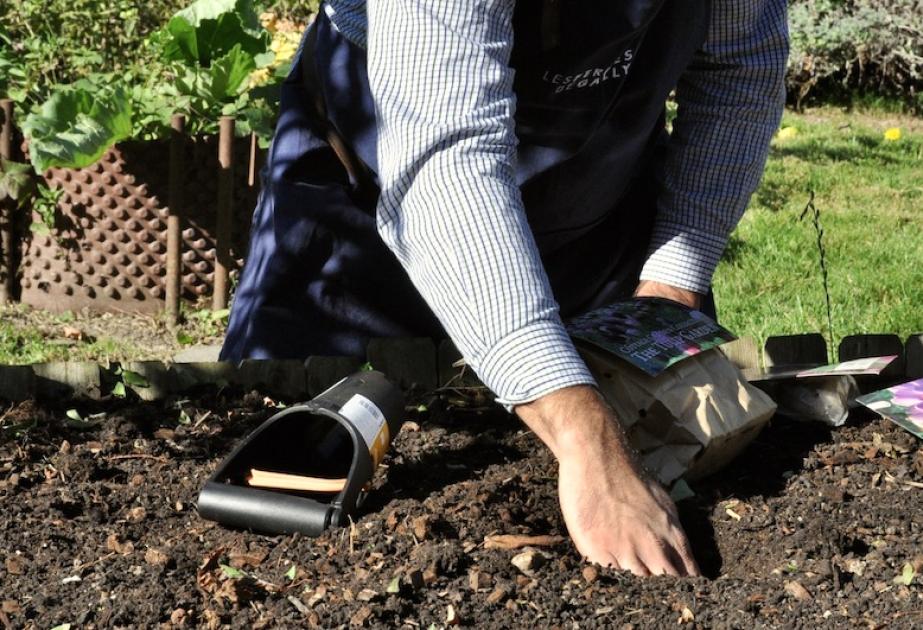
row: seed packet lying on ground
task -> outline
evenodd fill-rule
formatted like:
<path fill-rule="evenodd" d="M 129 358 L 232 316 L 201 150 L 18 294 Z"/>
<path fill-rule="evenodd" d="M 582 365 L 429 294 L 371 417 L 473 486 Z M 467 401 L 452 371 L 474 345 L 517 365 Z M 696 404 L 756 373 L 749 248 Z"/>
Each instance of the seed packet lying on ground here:
<path fill-rule="evenodd" d="M 614 354 L 634 365 L 650 375 L 656 376 L 677 362 L 735 339 L 734 335 L 703 313 L 672 301 L 658 298 L 635 298 L 608 305 L 571 320 L 566 327 L 578 345 L 597 348 Z"/>
<path fill-rule="evenodd" d="M 865 375 L 878 375 L 897 358 L 897 355 L 864 358 L 826 365 L 788 365 L 772 366 L 764 369 L 756 368 L 751 368 L 744 370 L 744 374 L 749 382 L 758 382 L 782 380 L 790 380 L 796 378 Z"/>
<path fill-rule="evenodd" d="M 799 372 L 796 376 L 800 378 L 816 376 L 847 375 L 878 375 L 890 364 L 897 358 L 897 354 L 888 356 L 874 357 L 858 359 L 814 368 Z"/>
<path fill-rule="evenodd" d="M 892 421 L 919 438 L 923 439 L 923 378 L 866 395 L 858 398 L 857 401 Z"/>

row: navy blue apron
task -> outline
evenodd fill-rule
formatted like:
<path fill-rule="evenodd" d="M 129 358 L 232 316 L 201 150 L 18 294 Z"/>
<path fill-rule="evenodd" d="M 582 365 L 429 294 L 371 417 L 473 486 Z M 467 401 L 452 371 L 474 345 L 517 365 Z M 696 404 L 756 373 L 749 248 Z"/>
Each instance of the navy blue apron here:
<path fill-rule="evenodd" d="M 657 184 L 649 173 L 664 143 L 664 103 L 708 31 L 708 0 L 558 0 L 543 3 L 518 2 L 514 18 L 515 43 L 511 59 L 516 97 L 517 174 L 528 219 L 563 316 L 575 315 L 631 294 L 637 284 L 654 224 Z M 399 336 L 446 337 L 443 329 L 375 228 L 375 195 L 367 189 L 377 184 L 377 128 L 367 79 L 365 51 L 348 41 L 321 11 L 305 37 L 291 73 L 282 89 L 280 115 L 251 229 L 250 249 L 234 301 L 222 358 L 302 358 L 313 355 L 364 355 L 368 338 Z M 344 149 L 360 167 L 349 168 Z"/>

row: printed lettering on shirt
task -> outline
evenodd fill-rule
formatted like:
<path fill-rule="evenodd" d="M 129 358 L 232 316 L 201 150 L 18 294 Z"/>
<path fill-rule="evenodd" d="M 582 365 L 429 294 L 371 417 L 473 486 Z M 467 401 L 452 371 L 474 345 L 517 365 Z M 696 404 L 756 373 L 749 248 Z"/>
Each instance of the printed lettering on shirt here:
<path fill-rule="evenodd" d="M 591 88 L 615 79 L 624 79 L 628 74 L 634 54 L 633 49 L 627 49 L 608 66 L 589 68 L 576 74 L 565 75 L 546 70 L 542 78 L 544 82 L 554 85 L 556 94 L 575 89 Z"/>

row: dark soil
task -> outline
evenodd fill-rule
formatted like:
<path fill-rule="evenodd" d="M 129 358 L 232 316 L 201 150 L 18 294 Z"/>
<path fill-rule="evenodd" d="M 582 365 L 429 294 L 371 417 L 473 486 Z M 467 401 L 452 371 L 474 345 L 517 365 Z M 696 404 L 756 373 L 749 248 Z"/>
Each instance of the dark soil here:
<path fill-rule="evenodd" d="M 776 419 L 736 464 L 715 478 L 692 484 L 697 496 L 680 503 L 683 518 L 706 577 L 694 579 L 636 578 L 609 570 L 587 568 L 568 542 L 541 549 L 545 563 L 526 576 L 510 562 L 517 551 L 484 548 L 484 537 L 493 533 L 565 535 L 556 504 L 555 464 L 533 436 L 503 412 L 433 411 L 417 414 L 397 437 L 375 488 L 354 524 L 314 539 L 298 536 L 265 536 L 226 529 L 198 517 L 193 506 L 200 486 L 233 444 L 273 412 L 272 402 L 255 393 L 240 396 L 226 391 L 199 394 L 183 404 L 185 425 L 175 404 L 110 402 L 75 404 L 83 416 L 105 411 L 96 428 L 80 429 L 65 417 L 66 408 L 25 403 L 3 415 L 0 451 L 0 622 L 11 628 L 48 628 L 69 622 L 72 628 L 183 626 L 251 628 L 360 626 L 426 628 L 435 626 L 602 628 L 661 627 L 682 624 L 698 627 L 921 627 L 923 618 L 923 558 L 923 448 L 913 437 L 883 420 L 860 416 L 839 430 Z"/>

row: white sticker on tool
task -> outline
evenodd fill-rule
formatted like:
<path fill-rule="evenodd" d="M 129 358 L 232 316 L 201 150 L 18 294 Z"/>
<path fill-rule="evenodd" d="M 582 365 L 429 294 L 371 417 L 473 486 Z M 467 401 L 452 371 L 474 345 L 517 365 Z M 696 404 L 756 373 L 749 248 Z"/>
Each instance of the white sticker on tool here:
<path fill-rule="evenodd" d="M 339 413 L 351 421 L 359 431 L 370 450 L 372 450 L 381 432 L 382 428 L 386 423 L 386 419 L 378 407 L 370 400 L 360 394 L 356 394 L 344 404 Z"/>

